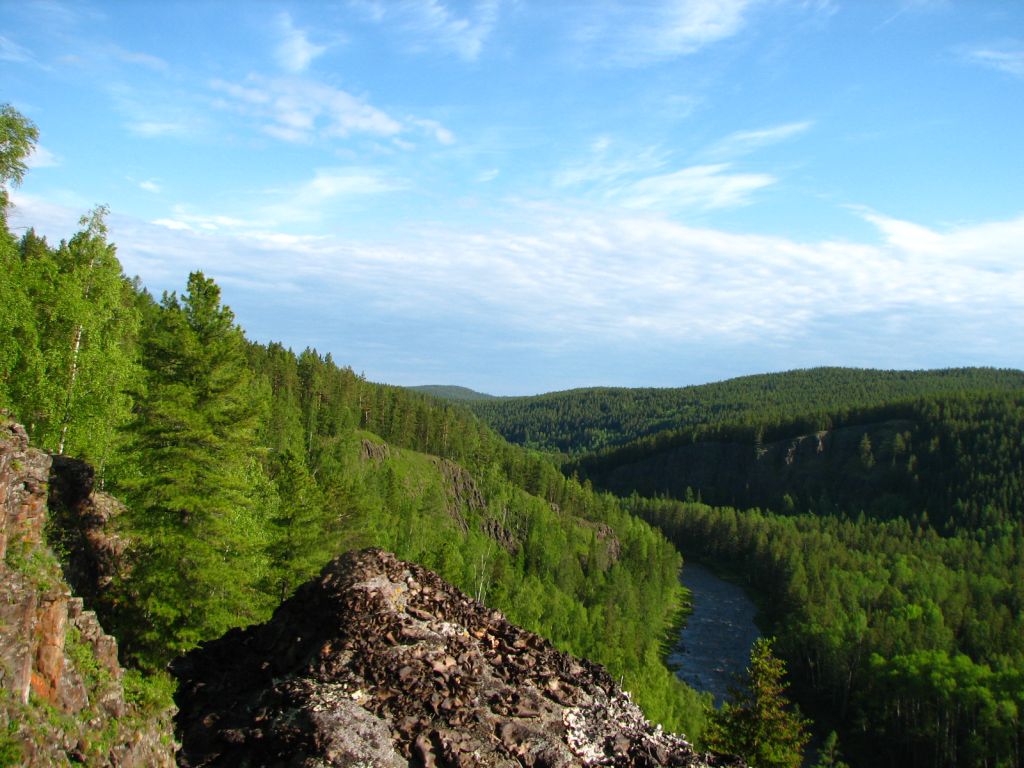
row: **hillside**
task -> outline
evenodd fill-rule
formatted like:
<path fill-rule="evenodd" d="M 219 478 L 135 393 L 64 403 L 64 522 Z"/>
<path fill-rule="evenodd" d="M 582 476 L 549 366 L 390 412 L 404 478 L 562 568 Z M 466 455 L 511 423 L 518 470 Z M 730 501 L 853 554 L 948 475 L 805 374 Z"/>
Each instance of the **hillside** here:
<path fill-rule="evenodd" d="M 937 396 L 826 415 L 831 428 L 807 432 L 811 419 L 799 419 L 789 423 L 715 427 L 662 434 L 581 459 L 569 467 L 582 477 L 617 493 L 692 499 L 698 494 L 705 503 L 741 508 L 756 507 L 791 513 L 797 511 L 854 517 L 862 513 L 881 520 L 901 518 L 917 522 L 923 514 L 939 531 L 970 530 L 1022 521 L 1024 492 L 1020 471 L 1024 458 L 1020 437 L 1024 430 L 1024 393 L 997 392 Z"/>
<path fill-rule="evenodd" d="M 2 307 L 0 335 L 0 404 L 22 419 L 35 446 L 83 458 L 96 466 L 96 481 L 127 505 L 112 527 L 127 545 L 114 573 L 93 601 L 106 629 L 115 633 L 131 666 L 148 673 L 228 629 L 266 620 L 277 605 L 337 554 L 356 547 L 377 546 L 436 570 L 442 577 L 565 650 L 604 664 L 633 694 L 651 718 L 696 740 L 703 726 L 703 700 L 677 680 L 661 661 L 661 646 L 680 606 L 679 553 L 660 533 L 626 513 L 620 500 L 565 478 L 548 458 L 508 444 L 468 411 L 401 388 L 371 383 L 310 348 L 296 354 L 278 344 L 260 345 L 247 340 L 214 281 L 193 272 L 184 290 L 156 301 L 136 282 L 124 277 L 99 209 L 70 240 L 53 247 L 30 230 L 17 241 L 6 227 L 0 233 Z"/>
<path fill-rule="evenodd" d="M 829 426 L 828 419 L 851 409 L 863 409 L 912 398 L 972 391 L 1018 391 L 1024 388 L 1024 371 L 972 368 L 923 371 L 892 371 L 846 368 L 818 368 L 750 376 L 683 388 L 600 388 L 580 389 L 528 397 L 514 397 L 468 403 L 469 407 L 509 441 L 543 450 L 579 455 L 625 444 L 658 432 L 721 424 L 781 424 L 804 418 L 808 432 Z"/>
<path fill-rule="evenodd" d="M 495 396 L 478 392 L 468 388 L 454 385 L 422 385 L 409 388 L 410 390 L 434 396 L 440 399 L 456 402 L 468 402 L 494 400 L 499 398 Z"/>

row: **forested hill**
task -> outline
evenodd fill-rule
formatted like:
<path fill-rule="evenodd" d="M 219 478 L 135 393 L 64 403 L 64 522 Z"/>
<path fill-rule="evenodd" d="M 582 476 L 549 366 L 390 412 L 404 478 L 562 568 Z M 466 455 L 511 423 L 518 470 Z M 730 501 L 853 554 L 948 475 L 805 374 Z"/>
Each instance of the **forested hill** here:
<path fill-rule="evenodd" d="M 458 402 L 491 400 L 498 399 L 496 396 L 478 392 L 465 387 L 450 385 L 422 385 L 409 388 L 415 391 L 431 395 L 441 399 Z"/>
<path fill-rule="evenodd" d="M 596 485 L 624 495 L 668 496 L 683 500 L 698 497 L 710 504 L 853 517 L 864 514 L 877 519 L 925 520 L 942 532 L 1020 523 L 1024 514 L 1024 390 L 940 395 L 776 423 L 701 426 L 642 438 L 626 446 L 587 456 L 566 467 Z"/>
<path fill-rule="evenodd" d="M 183 290 L 155 300 L 137 281 L 126 278 L 107 234 L 103 208 L 83 218 L 80 232 L 53 246 L 30 229 L 17 239 L 5 225 L 6 198 L 0 195 L 0 406 L 24 424 L 36 447 L 85 459 L 96 468 L 97 482 L 128 505 L 113 525 L 126 546 L 114 577 L 92 604 L 132 664 L 158 677 L 168 660 L 230 629 L 265 620 L 276 605 L 335 555 L 355 547 L 376 546 L 433 569 L 453 584 L 566 650 L 602 663 L 630 690 L 652 719 L 698 739 L 704 718 L 701 698 L 677 680 L 661 661 L 661 646 L 680 606 L 679 554 L 660 532 L 626 512 L 622 501 L 565 478 L 548 457 L 509 444 L 468 411 L 403 388 L 373 384 L 311 348 L 297 354 L 279 344 L 258 344 L 246 339 L 215 282 L 198 272 L 183 278 Z"/>
<path fill-rule="evenodd" d="M 917 371 L 891 371 L 832 367 L 748 376 L 709 384 L 677 388 L 587 388 L 527 397 L 500 398 L 465 403 L 509 441 L 538 449 L 578 455 L 624 444 L 658 432 L 711 424 L 782 424 L 801 417 L 826 428 L 828 418 L 852 409 L 862 409 L 922 396 L 984 390 L 1018 391 L 1024 388 L 1024 371 L 976 368 Z"/>

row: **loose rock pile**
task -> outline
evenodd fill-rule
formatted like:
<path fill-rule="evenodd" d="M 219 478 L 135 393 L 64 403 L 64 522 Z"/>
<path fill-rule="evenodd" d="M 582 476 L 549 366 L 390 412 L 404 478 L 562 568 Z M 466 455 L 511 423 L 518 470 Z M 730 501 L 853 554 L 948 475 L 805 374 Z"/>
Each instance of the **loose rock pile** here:
<path fill-rule="evenodd" d="M 465 596 L 432 573 L 377 549 L 340 556 L 282 605 L 267 624 L 233 632 L 192 652 L 173 667 L 180 681 L 178 722 L 184 745 L 178 761 L 185 766 L 547 766 L 721 766 L 737 764 L 708 755 L 700 756 L 681 738 L 653 727 L 601 666 L 561 653 L 540 637 L 511 625 L 502 615 Z"/>

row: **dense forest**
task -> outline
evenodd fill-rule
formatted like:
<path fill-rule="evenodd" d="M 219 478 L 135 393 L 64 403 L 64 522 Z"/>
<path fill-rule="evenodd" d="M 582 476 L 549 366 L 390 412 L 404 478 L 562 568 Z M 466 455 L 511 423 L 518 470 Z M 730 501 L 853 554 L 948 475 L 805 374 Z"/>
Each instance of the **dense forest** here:
<path fill-rule="evenodd" d="M 278 603 L 338 553 L 355 547 L 380 546 L 429 567 L 521 625 L 548 637 L 560 648 L 602 662 L 630 690 L 652 719 L 699 739 L 706 701 L 677 680 L 662 662 L 662 647 L 680 607 L 679 553 L 660 532 L 627 512 L 622 501 L 566 478 L 548 457 L 510 445 L 471 413 L 403 389 L 371 383 L 311 348 L 299 352 L 246 339 L 215 282 L 197 271 L 181 290 L 156 299 L 123 272 L 107 232 L 103 207 L 88 213 L 72 238 L 53 245 L 30 229 L 17 238 L 6 225 L 8 197 L 0 191 L 0 405 L 25 425 L 35 446 L 90 461 L 101 485 L 128 505 L 116 526 L 131 545 L 118 579 L 94 606 L 132 664 L 158 678 L 167 660 L 232 627 L 264 620 Z M 50 531 L 59 552 L 61 531 Z"/>
<path fill-rule="evenodd" d="M 889 371 L 842 368 L 820 368 L 742 377 L 721 382 L 678 388 L 587 388 L 528 397 L 470 398 L 467 405 L 512 443 L 576 456 L 629 443 L 639 438 L 667 431 L 680 431 L 719 424 L 773 426 L 805 421 L 805 432 L 832 427 L 831 419 L 842 419 L 846 410 L 863 409 L 923 396 L 985 390 L 1020 390 L 1024 385 L 1024 371 L 975 368 L 926 371 Z M 453 396 L 443 388 L 433 388 L 438 396 Z"/>
<path fill-rule="evenodd" d="M 564 471 L 630 498 L 630 510 L 662 529 L 687 556 L 703 560 L 745 584 L 763 606 L 762 628 L 777 637 L 776 647 L 794 678 L 796 698 L 822 727 L 839 730 L 848 760 L 856 765 L 923 766 L 1020 766 L 1024 757 L 1024 398 L 1020 372 L 979 369 L 935 372 L 879 372 L 822 369 L 743 380 L 778 383 L 780 391 L 796 380 L 815 396 L 802 406 L 798 399 L 774 399 L 755 386 L 750 402 L 731 405 L 732 419 L 709 411 L 706 419 L 566 461 Z M 859 386 L 875 380 L 878 395 Z"/>

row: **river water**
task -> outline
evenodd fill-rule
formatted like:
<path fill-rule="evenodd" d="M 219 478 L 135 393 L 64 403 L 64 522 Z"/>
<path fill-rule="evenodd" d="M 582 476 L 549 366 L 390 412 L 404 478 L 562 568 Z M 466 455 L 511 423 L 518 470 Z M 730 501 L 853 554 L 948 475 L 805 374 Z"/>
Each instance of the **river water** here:
<path fill-rule="evenodd" d="M 736 675 L 742 675 L 748 665 L 750 648 L 760 634 L 754 622 L 756 608 L 741 588 L 716 576 L 706 568 L 688 561 L 681 571 L 681 582 L 690 590 L 693 610 L 679 636 L 678 642 L 666 659 L 679 678 L 696 690 L 709 692 L 714 696 L 716 707 L 723 702 Z"/>

